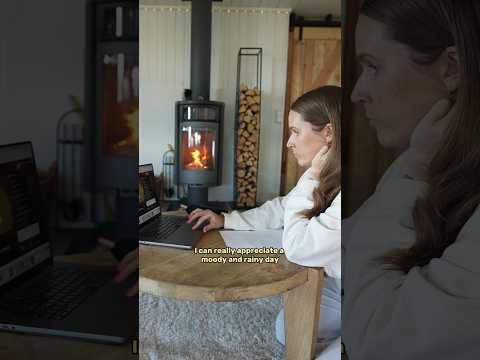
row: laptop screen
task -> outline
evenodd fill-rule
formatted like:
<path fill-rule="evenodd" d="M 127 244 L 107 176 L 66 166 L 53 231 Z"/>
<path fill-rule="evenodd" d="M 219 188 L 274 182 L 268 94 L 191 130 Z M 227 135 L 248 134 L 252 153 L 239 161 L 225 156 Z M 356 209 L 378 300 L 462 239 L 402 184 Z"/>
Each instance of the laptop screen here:
<path fill-rule="evenodd" d="M 138 186 L 139 190 L 139 225 L 141 225 L 147 221 L 151 219 L 160 213 L 160 206 L 158 198 L 155 192 L 155 181 L 153 168 L 153 164 L 148 164 L 144 165 L 140 165 L 139 168 L 138 180 L 139 182 Z"/>
<path fill-rule="evenodd" d="M 0 146 L 0 286 L 7 283 L 51 257 L 50 246 L 46 237 L 41 235 L 40 212 L 40 191 L 31 142 L 11 145 Z"/>

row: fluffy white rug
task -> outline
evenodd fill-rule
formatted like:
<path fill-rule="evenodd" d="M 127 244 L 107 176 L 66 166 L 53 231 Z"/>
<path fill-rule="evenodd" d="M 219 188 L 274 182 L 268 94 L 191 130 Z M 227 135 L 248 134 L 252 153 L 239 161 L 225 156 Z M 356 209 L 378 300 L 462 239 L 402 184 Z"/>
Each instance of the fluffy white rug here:
<path fill-rule="evenodd" d="M 141 294 L 139 299 L 140 313 L 140 360 L 264 360 L 268 359 L 277 360 L 283 359 L 283 346 L 277 342 L 275 335 L 275 318 L 282 305 L 282 301 L 280 296 L 250 301 L 217 303 L 211 302 L 182 301 L 155 297 L 147 294 Z"/>

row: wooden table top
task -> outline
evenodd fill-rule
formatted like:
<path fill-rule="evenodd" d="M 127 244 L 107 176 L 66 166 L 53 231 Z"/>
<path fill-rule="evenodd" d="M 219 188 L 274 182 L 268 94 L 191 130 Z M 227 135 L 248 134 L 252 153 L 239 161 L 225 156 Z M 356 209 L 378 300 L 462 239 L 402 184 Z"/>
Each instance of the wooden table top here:
<path fill-rule="evenodd" d="M 140 267 L 139 274 L 141 291 L 164 297 L 189 300 L 220 301 L 234 301 L 260 298 L 279 294 L 294 288 L 306 282 L 308 277 L 308 269 L 290 262 L 282 254 L 251 254 L 247 255 L 217 254 L 198 254 L 208 248 L 228 250 L 219 231 L 211 231 L 202 237 L 196 247 L 197 253 L 193 250 L 185 250 L 156 246 L 140 245 L 139 254 Z M 225 258 L 226 263 L 204 263 L 201 259 L 208 257 Z M 248 263 L 248 258 L 264 258 L 263 263 Z M 277 263 L 268 263 L 264 261 L 266 257 L 279 259 Z M 241 263 L 231 262 L 235 260 L 229 258 L 243 258 Z"/>

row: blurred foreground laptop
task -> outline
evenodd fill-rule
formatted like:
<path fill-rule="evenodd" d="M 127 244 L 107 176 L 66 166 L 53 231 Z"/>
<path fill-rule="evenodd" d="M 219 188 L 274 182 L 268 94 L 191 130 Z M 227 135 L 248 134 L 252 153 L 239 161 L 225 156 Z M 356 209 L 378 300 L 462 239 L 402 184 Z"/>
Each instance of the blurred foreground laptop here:
<path fill-rule="evenodd" d="M 52 257 L 52 249 L 41 213 L 41 197 L 38 177 L 31 142 L 0 146 L 0 330 L 36 334 L 72 337 L 92 341 L 111 343 L 123 343 L 133 336 L 128 318 L 129 310 L 136 298 L 127 299 L 125 295 L 128 284 L 119 285 L 113 282 L 114 272 L 99 267 L 54 263 Z"/>
<path fill-rule="evenodd" d="M 159 197 L 156 193 L 153 166 L 152 164 L 139 165 L 139 224 L 140 228 L 139 233 L 139 241 L 143 244 L 156 245 L 187 249 L 192 249 L 203 234 L 200 230 L 193 231 L 190 225 L 186 223 L 186 219 L 178 216 L 170 216 L 162 215 L 160 207 Z"/>

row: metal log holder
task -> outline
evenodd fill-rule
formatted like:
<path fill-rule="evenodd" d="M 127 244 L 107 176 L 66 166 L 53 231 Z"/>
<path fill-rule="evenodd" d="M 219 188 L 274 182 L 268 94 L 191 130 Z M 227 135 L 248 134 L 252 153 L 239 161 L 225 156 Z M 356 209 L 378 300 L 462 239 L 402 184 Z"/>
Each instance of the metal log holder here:
<path fill-rule="evenodd" d="M 244 173 L 239 167 L 239 160 L 242 153 L 239 149 L 239 142 L 242 141 L 239 132 L 241 126 L 241 120 L 243 115 L 242 110 L 243 102 L 246 100 L 240 98 L 245 96 L 242 91 L 242 87 L 247 86 L 245 88 L 258 90 L 258 96 L 261 101 L 262 60 L 262 48 L 253 48 L 248 47 L 239 49 L 237 63 L 236 97 L 235 116 L 234 156 L 234 197 L 236 209 L 247 209 L 255 207 L 257 202 L 258 186 L 258 165 L 260 142 L 260 136 L 261 104 L 258 100 L 258 111 L 252 115 L 256 122 L 256 142 L 254 151 L 253 162 L 254 166 L 249 166 L 247 172 L 254 172 L 255 175 L 251 177 L 254 188 L 255 189 L 253 199 L 248 201 L 242 201 L 245 191 L 245 187 L 240 185 L 241 177 Z"/>

